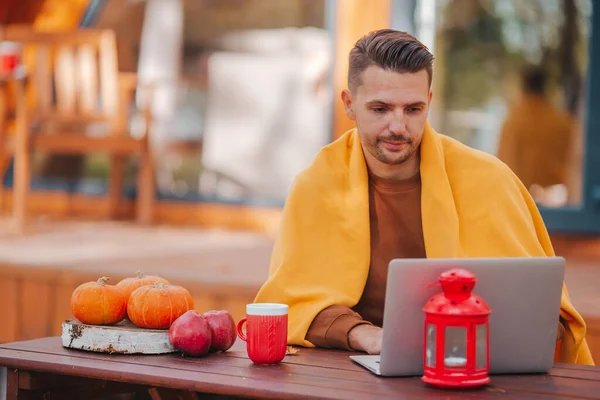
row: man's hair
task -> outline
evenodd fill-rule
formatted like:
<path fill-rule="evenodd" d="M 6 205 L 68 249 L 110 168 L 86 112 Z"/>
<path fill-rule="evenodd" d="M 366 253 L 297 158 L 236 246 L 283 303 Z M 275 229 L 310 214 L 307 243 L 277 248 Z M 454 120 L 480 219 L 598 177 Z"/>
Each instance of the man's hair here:
<path fill-rule="evenodd" d="M 403 73 L 415 73 L 424 69 L 427 71 L 430 87 L 432 80 L 434 56 L 429 52 L 428 48 L 414 37 L 408 33 L 391 29 L 383 29 L 369 33 L 358 40 L 349 54 L 348 87 L 352 88 L 361 85 L 361 75 L 370 65 L 375 65 L 383 69 Z"/>
<path fill-rule="evenodd" d="M 545 70 L 541 67 L 537 66 L 526 66 L 522 71 L 521 77 L 523 89 L 528 93 L 541 94 L 545 93 L 547 80 L 547 74 Z"/>

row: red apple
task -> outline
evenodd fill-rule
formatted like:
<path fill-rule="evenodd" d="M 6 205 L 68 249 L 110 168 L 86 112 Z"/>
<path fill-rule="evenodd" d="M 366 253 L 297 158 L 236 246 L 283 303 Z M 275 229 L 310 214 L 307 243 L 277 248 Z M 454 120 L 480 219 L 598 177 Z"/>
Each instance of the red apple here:
<path fill-rule="evenodd" d="M 232 316 L 225 310 L 215 311 L 217 310 L 212 310 L 202 314 L 202 315 L 209 325 L 212 333 L 212 340 L 211 351 L 226 351 L 234 345 L 237 336 L 236 329 L 236 325 Z"/>
<path fill-rule="evenodd" d="M 211 329 L 208 322 L 199 314 L 194 310 L 188 310 L 173 322 L 169 330 L 169 340 L 174 347 L 187 355 L 194 356 L 200 356 L 206 354 L 210 350 L 212 339 Z"/>

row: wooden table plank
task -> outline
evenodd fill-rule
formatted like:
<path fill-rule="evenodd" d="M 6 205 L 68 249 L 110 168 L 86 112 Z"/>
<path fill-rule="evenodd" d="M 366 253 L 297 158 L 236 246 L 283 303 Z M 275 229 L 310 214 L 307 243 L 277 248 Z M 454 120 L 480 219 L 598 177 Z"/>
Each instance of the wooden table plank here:
<path fill-rule="evenodd" d="M 13 359 L 18 358 L 19 368 L 42 370 L 52 363 L 52 371 L 101 379 L 106 379 L 127 382 L 222 394 L 247 395 L 248 390 L 252 391 L 259 388 L 257 397 L 294 398 L 388 398 L 401 393 L 405 396 L 400 398 L 422 398 L 423 390 L 417 378 L 394 381 L 389 385 L 375 385 L 356 382 L 349 379 L 337 379 L 310 374 L 296 373 L 284 364 L 280 366 L 255 366 L 250 362 L 244 367 L 223 366 L 218 363 L 193 363 L 183 360 L 180 364 L 165 362 L 161 366 L 113 360 L 98 362 L 93 367 L 89 359 L 80 357 L 54 356 L 43 353 L 37 353 L 26 362 L 22 361 L 23 352 L 14 350 Z M 7 357 L 4 353 L 0 358 L 0 363 L 7 363 Z M 9 366 L 16 366 L 9 361 Z"/>
<path fill-rule="evenodd" d="M 555 367 L 555 368 L 562 369 L 567 369 L 571 370 L 584 371 L 595 372 L 599 374 L 600 374 L 600 370 L 599 366 L 594 366 L 577 364 L 557 363 L 556 362 Z"/>
<path fill-rule="evenodd" d="M 66 386 L 68 384 L 71 386 L 84 386 L 90 384 L 91 380 L 87 378 L 75 378 L 67 375 L 63 375 L 48 373 L 29 373 L 21 372 L 19 375 L 18 386 L 23 389 L 29 390 L 50 389 Z"/>
<path fill-rule="evenodd" d="M 250 379 L 257 378 L 277 381 L 281 380 L 280 371 L 265 367 L 256 376 L 256 368 L 244 355 L 237 344 L 234 350 L 223 354 L 217 354 L 207 358 L 182 358 L 181 356 L 154 358 L 142 356 L 124 357 L 123 362 L 144 366 L 165 367 L 200 372 L 208 372 L 243 376 Z M 294 366 L 293 371 L 295 375 L 307 377 L 313 385 L 325 387 L 341 388 L 359 391 L 366 389 L 356 383 L 366 383 L 377 385 L 381 382 L 382 378 L 376 376 L 355 365 L 348 360 L 348 353 L 323 350 L 321 359 L 332 358 L 337 358 L 337 368 L 324 368 L 315 363 L 313 357 L 306 357 L 304 362 L 298 361 L 303 357 L 288 356 L 283 367 L 286 373 L 289 367 Z M 565 382 L 561 377 L 596 380 L 600 381 L 596 371 L 584 370 L 585 376 L 577 376 L 578 371 L 557 369 L 553 374 L 556 379 L 547 379 L 540 384 L 540 376 L 545 379 L 545 375 L 532 375 L 519 377 L 522 386 L 516 386 L 521 390 L 533 384 L 537 385 L 539 392 L 546 393 L 556 391 L 555 386 L 559 387 L 559 391 L 564 392 L 563 386 L 572 386 L 571 382 Z M 494 376 L 492 387 L 502 390 L 514 387 L 514 377 Z M 415 380 L 405 379 L 401 382 L 406 386 L 401 389 L 408 393 L 413 391 L 415 386 L 420 386 L 420 382 L 415 383 Z M 386 395 L 390 393 L 384 388 L 378 386 L 376 394 Z M 115 361 L 117 356 L 99 355 L 102 359 L 109 361 Z M 566 391 L 571 395 L 573 390 L 581 391 L 582 384 L 578 384 L 577 388 Z M 328 379 L 322 379 L 327 378 L 346 380 L 334 384 Z M 578 393 L 582 398 L 586 398 L 585 394 L 586 386 L 583 385 L 584 394 Z M 390 390 L 395 394 L 400 383 Z M 69 350 L 63 349 L 64 353 L 73 355 Z M 85 358 L 88 353 L 78 353 Z M 293 365 L 287 360 L 296 360 Z M 421 393 L 420 388 L 416 393 Z"/>
<path fill-rule="evenodd" d="M 600 399 L 600 381 L 593 381 L 581 379 L 563 378 L 545 374 L 540 374 L 536 375 L 529 375 L 519 376 L 503 375 L 491 376 L 493 385 L 508 391 L 518 391 L 522 393 L 531 393 L 546 394 L 548 398 L 555 395 L 560 395 L 580 399 Z"/>
<path fill-rule="evenodd" d="M 596 371 L 594 370 L 590 371 L 586 370 L 580 370 L 564 368 L 553 368 L 549 373 L 549 375 L 560 377 L 579 379 L 584 379 L 596 381 L 600 381 L 600 371 Z"/>
<path fill-rule="evenodd" d="M 339 382 L 334 382 L 329 379 L 311 376 L 306 379 L 286 379 L 286 375 L 303 375 L 299 374 L 272 370 L 267 372 L 277 372 L 273 374 L 260 374 L 256 376 L 244 373 L 243 369 L 238 370 L 215 368 L 216 372 L 223 378 L 227 377 L 228 381 L 233 376 L 251 380 L 256 384 L 264 386 L 266 381 L 277 384 L 286 384 L 298 382 L 312 390 L 302 390 L 307 393 L 316 392 L 318 397 L 312 395 L 307 398 L 366 398 L 422 398 L 439 398 L 439 391 L 433 389 L 425 390 L 419 378 L 404 378 L 395 380 L 377 377 L 365 371 L 364 376 L 372 379 L 372 384 L 368 386 L 352 384 L 352 379 L 339 380 Z M 484 399 L 493 398 L 502 393 L 504 398 L 508 399 L 512 398 L 519 399 L 523 398 L 523 393 L 491 386 L 486 388 L 469 392 L 444 392 L 444 398 L 453 399 L 469 398 L 474 399 Z M 323 389 L 327 390 L 332 389 L 335 396 L 329 397 L 324 395 Z M 181 387 L 173 384 L 173 388 L 184 388 L 188 390 L 194 390 L 188 385 Z M 550 398 L 546 395 L 534 395 L 529 398 Z M 146 372 L 152 372 L 156 374 L 165 374 L 158 368 L 157 373 L 147 368 Z M 186 374 L 182 376 L 196 380 L 195 376 Z M 227 392 L 231 394 L 247 394 L 242 390 L 241 392 Z M 82 371 L 81 366 L 74 363 L 78 368 L 78 373 Z M 157 384 L 153 382 L 144 382 L 148 384 Z M 273 367 L 257 367 L 267 369 Z M 173 371 L 180 371 L 177 369 L 169 369 Z M 85 374 L 85 376 L 92 376 L 92 374 Z M 288 397 L 292 398 L 305 398 L 303 397 Z M 311 389 L 319 389 L 315 391 Z"/>
<path fill-rule="evenodd" d="M 492 376 L 492 386 L 467 392 L 443 391 L 425 387 L 418 377 L 408 378 L 380 378 L 353 363 L 348 357 L 352 353 L 340 351 L 301 349 L 297 355 L 287 356 L 282 364 L 275 366 L 256 366 L 247 358 L 243 343 L 237 342 L 230 351 L 199 358 L 190 358 L 177 355 L 147 356 L 132 356 L 99 354 L 63 348 L 58 337 L 0 345 L 0 364 L 15 368 L 67 374 L 90 378 L 219 394 L 225 394 L 258 398 L 323 398 L 328 399 L 411 398 L 430 399 L 438 398 L 459 399 L 524 398 L 543 399 L 576 398 L 585 399 L 600 398 L 600 375 L 595 368 L 578 368 L 557 366 L 549 375 Z"/>
<path fill-rule="evenodd" d="M 125 383 L 76 377 L 38 372 L 34 372 L 18 371 L 19 387 L 24 398 L 31 398 L 48 400 L 59 399 L 84 399 L 89 400 L 103 398 L 112 395 L 127 393 L 146 392 L 147 386 L 134 385 Z"/>
<path fill-rule="evenodd" d="M 15 368 L 65 374 L 137 384 L 218 394 L 243 396 L 248 395 L 258 398 L 281 398 L 296 393 L 304 394 L 290 397 L 300 399 L 313 397 L 318 398 L 336 399 L 337 390 L 314 387 L 308 387 L 287 382 L 281 382 L 276 385 L 271 385 L 267 382 L 256 379 L 250 380 L 244 377 L 214 373 L 193 372 L 161 367 L 141 367 L 130 363 L 108 362 L 98 362 L 96 367 L 92 367 L 88 361 L 77 357 L 53 356 L 40 353 L 36 353 L 36 360 L 22 360 L 27 355 L 22 352 L 7 350 L 0 355 L 0 364 Z M 346 392 L 346 397 L 351 398 L 352 392 Z"/>
<path fill-rule="evenodd" d="M 355 353 L 345 351 L 320 349 L 316 351 L 300 348 L 297 356 L 286 356 L 284 363 L 290 365 L 316 367 L 315 374 L 335 377 L 340 376 L 350 376 L 356 380 L 370 382 L 379 378 L 372 374 L 365 374 L 365 369 L 349 360 L 349 356 Z M 57 345 L 55 338 L 45 338 L 40 340 L 13 343 L 5 346 L 15 349 L 44 352 L 51 354 L 60 354 L 85 357 L 93 355 L 94 359 L 99 359 L 111 361 L 115 360 L 116 355 L 96 354 L 85 352 L 74 352 Z M 572 378 L 596 380 L 600 381 L 600 368 L 591 366 L 573 364 L 557 363 L 549 374 L 553 376 Z M 228 352 L 215 354 L 214 357 L 220 357 L 219 364 L 241 367 L 246 367 L 251 364 L 246 355 L 244 343 L 238 340 Z M 142 365 L 162 365 L 173 362 L 182 358 L 178 353 L 169 357 L 151 359 L 146 356 L 126 356 L 127 362 L 136 363 Z M 194 363 L 207 363 L 214 365 L 213 358 L 199 357 L 201 358 L 185 358 L 180 367 L 184 368 L 188 367 L 195 371 Z M 303 368 L 303 372 L 312 370 Z"/>
<path fill-rule="evenodd" d="M 161 365 L 169 364 L 169 368 L 198 370 L 198 364 L 209 364 L 204 366 L 215 372 L 223 373 L 223 366 L 225 373 L 231 373 L 231 367 L 242 368 L 236 375 L 243 374 L 251 364 L 247 359 L 242 359 L 236 351 L 223 354 L 218 363 L 223 365 L 214 366 L 214 361 L 210 358 L 188 359 L 180 360 L 177 364 L 177 359 L 173 360 L 160 359 L 160 360 L 144 358 L 145 357 L 126 357 L 128 363 L 138 363 L 141 365 L 147 364 L 151 365 L 157 362 Z M 310 368 L 310 370 L 303 368 L 295 372 L 299 375 L 319 376 L 324 375 L 332 378 L 332 371 L 335 378 L 341 378 L 337 369 Z M 346 377 L 354 381 L 374 382 L 382 378 L 366 373 L 358 366 L 358 372 Z M 348 363 L 347 356 L 342 354 L 345 352 L 331 352 L 323 351 L 323 353 L 329 353 L 336 358 L 343 357 Z M 93 354 L 94 358 L 106 358 L 110 361 L 115 361 L 115 356 L 97 355 Z M 49 345 L 38 341 L 36 347 L 43 351 Z M 87 358 L 89 354 L 87 353 L 78 352 L 81 357 Z M 68 354 L 74 353 L 65 349 L 58 349 Z M 408 381 L 411 387 L 415 384 L 404 378 L 403 382 Z M 313 364 L 310 359 L 304 364 Z M 261 377 L 264 378 L 269 377 L 263 373 Z M 276 374 L 273 379 L 280 379 Z M 226 361 L 227 367 L 222 363 Z M 140 360 L 135 360 L 132 358 L 137 358 Z M 174 366 L 172 361 L 176 361 Z M 337 365 L 345 365 L 341 363 Z M 310 354 L 312 352 L 306 351 Z"/>
<path fill-rule="evenodd" d="M 112 362 L 118 361 L 143 366 L 165 367 L 193 371 L 225 372 L 233 370 L 241 369 L 240 374 L 242 374 L 250 368 L 265 368 L 264 373 L 268 373 L 268 367 L 255 366 L 247 357 L 242 346 L 239 342 L 229 351 L 225 353 L 217 353 L 207 357 L 192 358 L 182 356 L 178 354 L 161 357 L 152 357 L 133 355 L 123 357 L 119 355 L 98 354 L 80 351 L 72 351 L 62 347 L 51 350 L 47 347 L 52 344 L 47 342 L 52 339 L 44 338 L 29 346 L 10 346 L 16 350 L 31 351 L 48 354 L 56 354 L 87 359 L 92 356 L 94 361 L 100 360 Z M 324 367 L 310 361 L 306 362 L 299 362 L 297 356 L 287 356 L 282 368 L 287 368 L 291 366 L 298 367 L 293 371 L 298 374 L 317 377 L 328 377 L 342 379 L 350 378 L 355 381 L 374 382 L 380 378 L 370 373 L 366 374 L 364 369 L 356 365 L 349 360 L 348 355 L 353 353 L 339 352 L 344 354 L 343 358 L 336 353 L 324 350 L 323 359 L 327 358 L 332 353 L 339 360 L 337 366 L 341 368 Z M 21 342 L 25 344 L 30 342 Z"/>
<path fill-rule="evenodd" d="M 300 383 L 340 390 L 351 390 L 358 393 L 363 393 L 362 396 L 372 395 L 377 396 L 397 396 L 399 392 L 407 396 L 414 395 L 418 398 L 426 398 L 430 393 L 424 390 L 419 378 L 406 378 L 395 380 L 378 377 L 361 368 L 354 372 L 314 366 L 303 366 L 286 369 L 287 365 L 282 365 L 283 371 L 270 367 L 255 366 L 247 359 L 242 359 L 236 356 L 228 356 L 223 353 L 219 359 L 215 360 L 219 355 L 206 358 L 157 357 L 131 356 L 100 356 L 108 358 L 108 362 L 122 362 L 129 363 L 143 367 L 166 367 L 172 370 L 185 370 L 199 372 L 208 371 L 225 375 L 241 376 L 250 379 L 270 380 L 276 382 L 282 382 L 289 375 L 297 375 Z M 489 398 L 489 394 L 503 393 L 505 398 L 523 398 L 521 394 L 492 386 L 481 392 L 476 391 L 465 393 L 450 392 L 451 398 Z M 369 388 L 357 383 L 369 383 Z M 387 387 L 380 384 L 384 381 L 389 384 Z M 85 352 L 82 357 L 87 359 Z M 547 398 L 547 396 L 541 396 L 538 398 Z M 436 394 L 431 398 L 438 398 Z M 72 352 L 66 349 L 67 354 Z M 337 379 L 334 382 L 330 378 Z M 282 380 L 282 371 L 284 376 Z"/>

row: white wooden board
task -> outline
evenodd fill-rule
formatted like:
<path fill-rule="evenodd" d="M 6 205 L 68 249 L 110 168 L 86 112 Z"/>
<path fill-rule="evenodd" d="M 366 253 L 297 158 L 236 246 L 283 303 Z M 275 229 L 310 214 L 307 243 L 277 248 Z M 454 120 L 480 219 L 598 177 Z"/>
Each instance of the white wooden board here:
<path fill-rule="evenodd" d="M 65 321 L 62 325 L 62 343 L 64 347 L 90 351 L 95 352 L 125 354 L 163 354 L 177 351 L 171 344 L 168 338 L 168 330 L 159 330 L 139 328 L 134 325 L 128 320 L 124 320 L 117 324 L 109 326 L 91 325 L 85 324 L 75 319 Z"/>

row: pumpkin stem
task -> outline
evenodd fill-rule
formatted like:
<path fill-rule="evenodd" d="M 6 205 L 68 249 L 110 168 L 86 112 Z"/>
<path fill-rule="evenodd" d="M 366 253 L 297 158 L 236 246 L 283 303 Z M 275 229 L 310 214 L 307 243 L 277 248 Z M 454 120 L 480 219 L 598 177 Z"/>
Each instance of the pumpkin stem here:
<path fill-rule="evenodd" d="M 105 285 L 106 281 L 108 281 L 110 278 L 106 276 L 104 276 L 102 277 L 97 280 L 97 284 L 102 286 Z"/>
<path fill-rule="evenodd" d="M 155 285 L 155 287 L 162 289 L 166 287 L 166 286 L 162 281 L 158 281 Z"/>
<path fill-rule="evenodd" d="M 137 278 L 140 279 L 144 278 L 144 275 L 143 270 L 139 270 L 137 271 L 136 272 Z"/>

